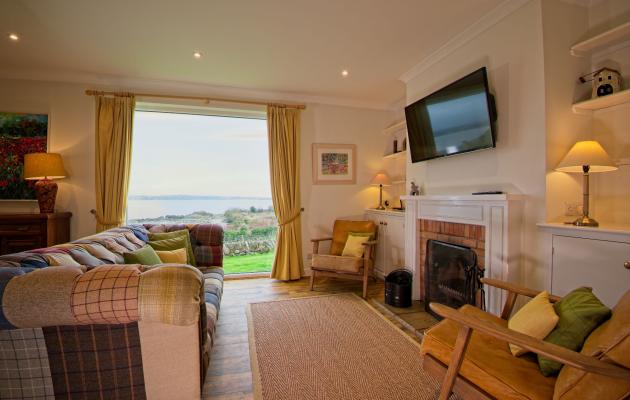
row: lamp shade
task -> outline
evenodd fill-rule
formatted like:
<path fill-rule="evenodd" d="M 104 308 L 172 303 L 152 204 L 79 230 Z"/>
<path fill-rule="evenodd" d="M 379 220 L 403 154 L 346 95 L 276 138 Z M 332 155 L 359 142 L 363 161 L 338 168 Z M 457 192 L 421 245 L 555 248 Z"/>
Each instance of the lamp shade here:
<path fill-rule="evenodd" d="M 377 185 L 390 186 L 391 182 L 389 177 L 386 173 L 382 172 L 380 172 L 375 175 L 371 182 L 372 185 Z"/>
<path fill-rule="evenodd" d="M 597 141 L 581 141 L 574 144 L 568 153 L 556 168 L 556 171 L 574 173 L 583 173 L 583 166 L 590 166 L 589 172 L 604 172 L 613 171 L 617 169 L 607 153 Z"/>
<path fill-rule="evenodd" d="M 29 180 L 56 179 L 60 179 L 66 177 L 66 173 L 63 165 L 63 161 L 60 155 L 56 153 L 31 153 L 24 156 L 24 179 Z"/>

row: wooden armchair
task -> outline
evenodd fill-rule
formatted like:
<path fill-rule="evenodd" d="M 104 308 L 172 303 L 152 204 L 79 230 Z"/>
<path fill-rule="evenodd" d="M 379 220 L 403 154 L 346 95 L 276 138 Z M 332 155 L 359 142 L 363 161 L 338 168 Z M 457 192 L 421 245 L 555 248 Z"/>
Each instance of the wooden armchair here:
<path fill-rule="evenodd" d="M 447 400 L 452 391 L 467 399 L 516 398 L 545 399 L 572 399 L 576 398 L 621 399 L 630 393 L 630 359 L 627 355 L 630 350 L 630 290 L 617 304 L 610 319 L 590 334 L 581 353 L 507 329 L 507 322 L 518 295 L 534 297 L 540 292 L 493 279 L 482 279 L 484 283 L 507 291 L 508 295 L 500 318 L 470 306 L 465 306 L 457 310 L 441 304 L 431 303 L 430 308 L 445 319 L 426 333 L 422 345 L 424 357 L 424 370 L 443 380 L 439 399 Z M 536 357 L 513 357 L 509 351 L 507 343 L 511 343 L 564 364 L 559 377 L 545 377 L 539 372 Z M 561 297 L 549 296 L 552 302 L 559 301 Z"/>
<path fill-rule="evenodd" d="M 363 281 L 363 298 L 367 297 L 368 278 L 370 278 L 373 268 L 377 231 L 377 225 L 372 221 L 358 221 L 336 220 L 333 229 L 333 233 L 331 237 L 312 239 L 313 247 L 313 255 L 311 265 L 310 290 L 313 290 L 316 275 L 321 276 L 343 278 Z M 365 250 L 362 257 L 350 257 L 341 255 L 347 240 L 348 236 L 351 232 L 362 233 L 367 233 L 371 234 L 373 239 L 363 244 Z M 323 241 L 331 241 L 330 254 L 319 254 L 319 244 Z"/>

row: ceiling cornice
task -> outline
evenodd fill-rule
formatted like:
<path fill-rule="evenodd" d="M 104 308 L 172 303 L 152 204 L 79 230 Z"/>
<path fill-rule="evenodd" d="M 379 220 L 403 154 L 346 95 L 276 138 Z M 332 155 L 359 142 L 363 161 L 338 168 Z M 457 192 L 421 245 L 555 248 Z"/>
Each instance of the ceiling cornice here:
<path fill-rule="evenodd" d="M 463 31 L 456 35 L 451 39 L 417 64 L 400 76 L 399 80 L 405 83 L 405 84 L 425 71 L 490 28 L 532 0 L 505 0 L 491 11 L 478 20 Z"/>
<path fill-rule="evenodd" d="M 0 79 L 4 79 L 76 84 L 93 86 L 94 89 L 112 88 L 116 90 L 127 91 L 149 91 L 157 93 L 207 96 L 278 102 L 334 105 L 348 107 L 392 111 L 392 104 L 387 102 L 376 102 L 337 97 L 311 95 L 307 94 L 275 91 L 257 90 L 190 82 L 175 81 L 85 73 L 77 72 L 32 70 L 28 71 L 20 71 L 0 69 Z"/>

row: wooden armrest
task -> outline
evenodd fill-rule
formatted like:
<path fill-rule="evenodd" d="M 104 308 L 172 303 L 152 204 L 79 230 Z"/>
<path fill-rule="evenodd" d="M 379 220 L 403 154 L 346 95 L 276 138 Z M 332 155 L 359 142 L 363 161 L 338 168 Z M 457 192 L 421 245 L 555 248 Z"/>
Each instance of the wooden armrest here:
<path fill-rule="evenodd" d="M 535 297 L 543 291 L 534 290 L 527 288 L 511 283 L 499 280 L 488 278 L 482 278 L 481 281 L 485 284 L 502 289 L 514 293 L 518 295 L 523 295 L 531 298 Z M 560 297 L 550 294 L 549 299 L 552 302 L 556 302 L 562 299 Z"/>
<path fill-rule="evenodd" d="M 457 310 L 441 304 L 435 303 L 430 303 L 430 307 L 434 312 L 443 317 L 454 321 L 465 327 L 478 331 L 516 345 L 559 362 L 585 371 L 619 379 L 630 380 L 630 370 L 613 364 L 604 362 L 600 360 L 539 339 L 534 338 L 499 325 L 490 323 L 465 314 Z"/>
<path fill-rule="evenodd" d="M 368 241 L 361 244 L 364 246 L 373 246 L 377 245 L 377 241 L 375 240 L 371 240 L 373 241 Z"/>
<path fill-rule="evenodd" d="M 327 241 L 332 240 L 332 237 L 327 237 L 323 238 L 319 238 L 311 239 L 311 242 L 316 242 Z"/>

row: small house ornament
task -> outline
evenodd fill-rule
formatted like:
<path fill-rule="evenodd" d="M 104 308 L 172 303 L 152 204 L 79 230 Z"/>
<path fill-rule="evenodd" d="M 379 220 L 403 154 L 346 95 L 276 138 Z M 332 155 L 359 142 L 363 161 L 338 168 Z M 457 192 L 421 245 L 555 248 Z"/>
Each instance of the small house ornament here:
<path fill-rule="evenodd" d="M 618 71 L 611 68 L 602 68 L 581 77 L 580 80 L 583 84 L 588 81 L 592 81 L 592 98 L 595 98 L 609 95 L 620 91 L 622 86 L 622 80 L 621 75 Z M 589 79 L 584 79 L 588 77 Z"/>

